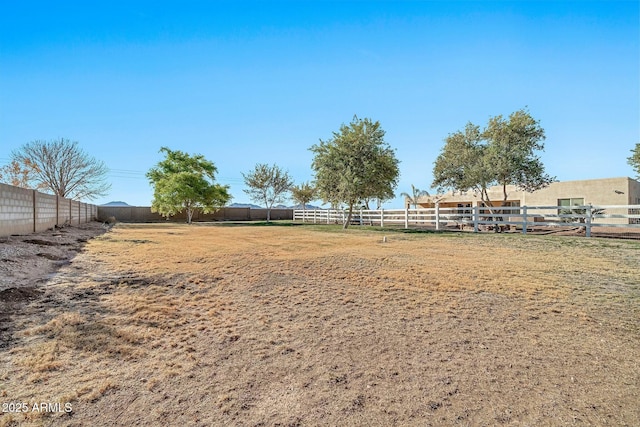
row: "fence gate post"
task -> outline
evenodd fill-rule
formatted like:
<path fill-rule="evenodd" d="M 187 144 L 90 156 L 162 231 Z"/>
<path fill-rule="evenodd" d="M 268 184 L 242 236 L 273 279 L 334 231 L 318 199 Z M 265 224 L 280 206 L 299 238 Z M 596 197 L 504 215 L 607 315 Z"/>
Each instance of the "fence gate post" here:
<path fill-rule="evenodd" d="M 380 224 L 381 228 L 384 227 L 384 211 L 382 207 L 380 210 Z"/>
<path fill-rule="evenodd" d="M 527 206 L 524 206 L 523 209 L 523 229 L 522 233 L 525 234 L 527 233 Z"/>
<path fill-rule="evenodd" d="M 405 208 L 405 224 L 404 228 L 407 229 L 408 229 L 408 223 L 409 213 L 408 215 L 409 209 L 407 208 Z"/>
<path fill-rule="evenodd" d="M 479 207 L 476 203 L 476 206 L 474 206 L 474 216 L 473 220 L 474 224 L 474 232 L 477 233 L 479 232 Z"/>
<path fill-rule="evenodd" d="M 440 218 L 439 203 L 436 203 L 435 208 L 435 214 L 436 226 L 436 230 L 440 230 Z"/>
<path fill-rule="evenodd" d="M 364 225 L 363 224 L 363 217 L 362 219 L 363 211 L 361 207 L 359 214 L 359 216 L 360 220 L 359 218 L 360 226 Z"/>
<path fill-rule="evenodd" d="M 585 219 L 586 225 L 586 237 L 591 237 L 591 222 L 592 210 L 592 206 L 590 203 L 587 207 L 586 212 L 586 221 Z"/>

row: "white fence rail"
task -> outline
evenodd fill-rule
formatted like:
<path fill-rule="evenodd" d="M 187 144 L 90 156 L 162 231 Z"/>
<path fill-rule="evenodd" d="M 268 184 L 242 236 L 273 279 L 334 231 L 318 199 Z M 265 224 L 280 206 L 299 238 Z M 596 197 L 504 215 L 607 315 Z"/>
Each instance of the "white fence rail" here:
<path fill-rule="evenodd" d="M 485 207 L 474 207 L 405 209 L 353 210 L 351 224 L 358 225 L 385 226 L 400 226 L 406 228 L 415 228 L 426 227 L 438 230 L 448 228 L 473 228 L 474 232 L 499 228 L 521 229 L 523 235 L 535 227 L 579 227 L 584 230 L 587 237 L 591 236 L 592 227 L 628 228 L 640 232 L 640 205 L 608 205 L 602 206 L 587 205 L 583 206 L 542 206 L 500 207 L 492 208 L 493 214 Z M 318 209 L 316 210 L 294 210 L 293 217 L 294 221 L 319 224 L 345 223 L 349 213 L 345 210 Z"/>

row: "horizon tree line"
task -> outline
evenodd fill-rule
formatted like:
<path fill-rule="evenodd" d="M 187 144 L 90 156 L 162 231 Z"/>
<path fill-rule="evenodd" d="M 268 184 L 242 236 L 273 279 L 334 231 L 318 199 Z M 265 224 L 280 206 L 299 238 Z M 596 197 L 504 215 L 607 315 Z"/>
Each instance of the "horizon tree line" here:
<path fill-rule="evenodd" d="M 275 164 L 257 163 L 252 170 L 242 174 L 247 188 L 243 190 L 253 202 L 263 203 L 267 210 L 267 222 L 274 205 L 290 198 L 304 209 L 312 200 L 321 200 L 335 208 L 343 207 L 349 211 L 342 228 L 348 228 L 355 207 L 369 208 L 372 201 L 380 207 L 383 202 L 394 197 L 400 173 L 395 151 L 385 140 L 385 132 L 378 121 L 354 116 L 350 124 L 344 124 L 328 138 L 308 148 L 314 155 L 311 166 L 315 179 L 295 185 L 289 172 Z M 503 204 L 508 199 L 507 186 L 512 185 L 519 189 L 530 192 L 546 187 L 557 179 L 547 174 L 538 153 L 544 150 L 545 131 L 525 107 L 506 116 L 491 117 L 484 128 L 469 122 L 464 129 L 448 134 L 433 167 L 433 185 L 438 191 L 435 201 L 440 200 L 444 191 L 474 191 L 489 209 Z M 107 174 L 109 170 L 103 162 L 90 156 L 81 149 L 78 142 L 63 138 L 48 141 L 34 140 L 13 151 L 9 163 L 0 168 L 0 182 L 47 192 L 63 197 L 91 200 L 108 194 Z M 216 165 L 199 154 L 193 155 L 161 146 L 160 152 L 166 157 L 145 174 L 154 190 L 152 210 L 167 217 L 186 210 L 189 223 L 196 208 L 210 213 L 231 201 L 229 187 L 215 183 Z M 428 191 L 419 189 L 412 184 L 410 192 L 400 193 L 416 209 L 420 197 L 431 197 Z M 636 143 L 627 161 L 640 179 L 640 143 Z M 490 200 L 487 189 L 497 185 L 503 188 L 503 200 Z"/>

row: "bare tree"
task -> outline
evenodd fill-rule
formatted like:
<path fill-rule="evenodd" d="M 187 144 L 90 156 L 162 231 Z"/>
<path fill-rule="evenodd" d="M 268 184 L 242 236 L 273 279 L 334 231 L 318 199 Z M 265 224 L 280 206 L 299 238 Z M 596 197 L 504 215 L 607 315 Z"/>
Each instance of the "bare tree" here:
<path fill-rule="evenodd" d="M 56 195 L 77 200 L 84 199 L 93 199 L 107 194 L 111 186 L 106 181 L 108 169 L 104 163 L 90 156 L 81 149 L 76 141 L 61 138 L 56 140 L 46 141 L 38 140 L 27 143 L 12 153 L 12 160 L 25 165 L 32 165 L 34 181 Z"/>

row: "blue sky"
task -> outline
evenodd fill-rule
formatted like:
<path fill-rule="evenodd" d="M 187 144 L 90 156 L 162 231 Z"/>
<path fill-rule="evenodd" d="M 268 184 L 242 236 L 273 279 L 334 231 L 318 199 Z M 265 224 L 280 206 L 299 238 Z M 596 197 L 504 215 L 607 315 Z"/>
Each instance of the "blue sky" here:
<path fill-rule="evenodd" d="M 275 163 L 289 171 L 297 183 L 312 180 L 310 147 L 358 115 L 380 121 L 389 144 L 396 150 L 401 172 L 397 195 L 415 185 L 422 189 L 430 189 L 433 165 L 446 137 L 470 121 L 483 126 L 491 116 L 506 115 L 525 106 L 546 130 L 546 150 L 541 156 L 549 172 L 562 180 L 634 176 L 626 160 L 640 136 L 640 1 L 408 1 L 307 1 L 285 2 L 164 1 L 42 2 L 0 0 L 0 165 L 8 162 L 11 151 L 29 141 L 62 137 L 78 141 L 86 152 L 108 164 L 112 191 L 96 203 L 120 200 L 137 205 L 150 205 L 152 190 L 143 174 L 161 159 L 160 146 L 204 155 L 218 166 L 218 182 L 230 185 L 234 203 L 250 202 L 243 190 L 242 172 L 248 172 L 257 163 Z M 402 207 L 399 196 L 384 207 Z"/>

